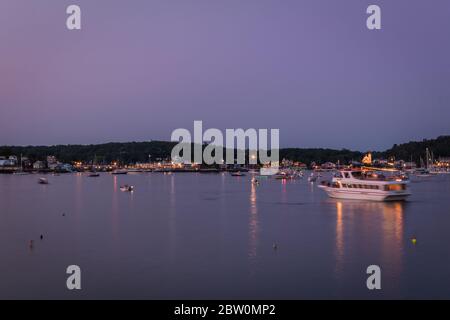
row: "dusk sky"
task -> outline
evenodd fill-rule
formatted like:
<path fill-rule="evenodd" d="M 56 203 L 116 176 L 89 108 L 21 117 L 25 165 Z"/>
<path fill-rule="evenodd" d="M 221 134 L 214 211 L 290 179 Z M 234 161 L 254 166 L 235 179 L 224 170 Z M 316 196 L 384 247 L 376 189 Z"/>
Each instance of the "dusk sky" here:
<path fill-rule="evenodd" d="M 450 1 L 370 0 L 281 0 L 128 0 L 0 0 L 0 145 L 88 144 L 115 141 L 169 140 L 173 129 L 186 128 L 193 131 L 193 120 L 202 120 L 205 128 L 280 128 L 280 146 L 348 148 L 362 150 L 382 150 L 398 143 L 450 134 Z M 82 8 L 82 31 L 69 31 L 66 27 L 66 6 L 76 4 Z M 366 26 L 368 4 L 378 4 L 382 10 L 382 30 L 370 31 Z"/>

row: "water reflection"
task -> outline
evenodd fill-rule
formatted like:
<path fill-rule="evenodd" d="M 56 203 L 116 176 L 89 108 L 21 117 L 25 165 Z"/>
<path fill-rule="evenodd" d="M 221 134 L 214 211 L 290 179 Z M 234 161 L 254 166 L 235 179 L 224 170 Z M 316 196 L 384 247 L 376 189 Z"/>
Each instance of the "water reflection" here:
<path fill-rule="evenodd" d="M 403 220 L 404 202 L 398 202 L 391 204 L 391 206 L 386 206 L 384 211 L 385 221 L 384 229 L 388 232 L 392 229 L 393 233 L 395 236 L 395 242 L 400 245 L 404 244 L 403 243 L 403 224 L 404 226 Z"/>
<path fill-rule="evenodd" d="M 444 194 L 450 184 L 450 174 L 445 185 L 432 181 L 416 185 L 411 201 L 404 203 L 373 203 L 330 199 L 319 189 L 312 198 L 307 180 L 287 184 L 287 203 L 280 204 L 282 184 L 274 179 L 261 181 L 260 186 L 252 186 L 249 180 L 238 183 L 227 174 L 221 177 L 216 175 L 183 174 L 165 175 L 156 173 L 148 175 L 115 176 L 103 173 L 98 179 L 81 179 L 68 175 L 52 178 L 50 186 L 38 186 L 36 177 L 0 175 L 0 234 L 2 258 L 1 273 L 6 282 L 0 286 L 0 298 L 72 298 L 54 270 L 71 262 L 74 254 L 78 264 L 85 267 L 93 276 L 83 297 L 90 299 L 190 299 L 195 298 L 240 299 L 315 299 L 430 298 L 444 299 L 449 297 L 450 279 L 450 259 L 445 255 L 450 237 L 449 197 Z M 382 291 L 368 292 L 365 287 L 365 269 L 370 263 L 382 266 Z M 122 182 L 136 185 L 133 215 L 128 211 L 130 193 L 120 192 Z M 73 216 L 78 195 L 83 195 L 79 219 Z M 203 196 L 218 192 L 217 201 L 205 201 Z M 416 247 L 410 241 L 411 231 L 420 236 Z M 113 279 L 121 290 L 113 290 L 106 279 Z M 35 238 L 34 253 L 28 251 L 29 240 Z M 270 247 L 275 240 L 281 246 L 275 251 Z M 43 292 L 42 282 L 32 279 L 45 279 L 48 284 Z M 47 233 L 43 241 L 37 240 L 41 232 Z M 217 221 L 219 210 L 223 221 Z M 204 234 L 193 233 L 204 230 Z M 113 267 L 105 268 L 111 262 Z M 66 217 L 59 216 L 65 211 Z"/>
<path fill-rule="evenodd" d="M 118 180 L 117 176 L 113 175 L 113 186 L 111 214 L 112 224 L 111 223 L 113 235 L 116 239 L 117 238 L 119 226 L 119 213 L 118 192 L 119 188 L 118 184 Z"/>
<path fill-rule="evenodd" d="M 383 265 L 390 268 L 390 271 L 397 275 L 401 274 L 403 267 L 403 254 L 404 244 L 403 240 L 404 228 L 404 220 L 403 213 L 405 204 L 402 202 L 398 202 L 394 203 L 390 203 L 385 205 L 383 212 L 383 241 L 381 261 Z M 398 286 L 395 284 L 399 281 L 399 277 L 395 277 L 395 279 L 392 279 L 390 285 Z"/>
<path fill-rule="evenodd" d="M 337 201 L 336 204 L 336 211 L 337 209 L 336 218 L 336 253 L 335 251 L 336 259 L 336 273 L 340 273 L 342 270 L 343 261 L 344 253 L 344 242 L 343 233 L 344 229 L 343 220 L 343 205 L 341 201 Z"/>
<path fill-rule="evenodd" d="M 389 271 L 396 275 L 400 274 L 402 270 L 402 261 L 404 245 L 404 208 L 405 204 L 402 202 L 369 202 L 347 201 L 336 201 L 335 250 L 335 258 L 336 260 L 335 271 L 337 275 L 343 273 L 344 265 L 344 261 L 348 260 L 347 254 L 350 256 L 355 253 L 347 253 L 348 250 L 355 250 L 373 251 L 379 248 L 379 252 L 373 252 L 374 258 L 374 262 L 383 267 L 389 268 Z M 372 245 L 378 242 L 381 246 L 374 246 Z"/>
<path fill-rule="evenodd" d="M 176 235 L 177 231 L 176 224 L 176 198 L 175 179 L 175 175 L 170 175 L 170 195 L 169 212 L 168 214 L 169 218 L 168 222 L 169 232 L 169 245 L 170 249 L 169 249 L 171 261 L 176 261 Z"/>
<path fill-rule="evenodd" d="M 256 258 L 257 252 L 258 237 L 259 229 L 258 215 L 257 202 L 257 197 L 256 190 L 257 186 L 255 184 L 251 184 L 250 201 L 250 205 L 249 228 L 249 258 L 253 259 Z"/>
<path fill-rule="evenodd" d="M 75 174 L 75 217 L 78 219 L 80 217 L 83 206 L 83 187 L 82 183 L 83 181 L 82 177 L 80 173 Z"/>
<path fill-rule="evenodd" d="M 287 181 L 286 179 L 282 179 L 281 182 L 281 186 L 282 190 L 281 195 L 281 202 L 283 203 L 287 203 Z"/>

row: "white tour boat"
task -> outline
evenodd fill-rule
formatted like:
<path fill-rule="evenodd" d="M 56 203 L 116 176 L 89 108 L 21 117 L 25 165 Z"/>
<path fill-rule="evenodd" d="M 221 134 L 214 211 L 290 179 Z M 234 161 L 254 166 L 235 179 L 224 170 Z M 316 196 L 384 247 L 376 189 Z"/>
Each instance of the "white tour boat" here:
<path fill-rule="evenodd" d="M 350 170 L 343 170 L 338 172 L 329 182 L 324 181 L 318 186 L 327 192 L 329 196 L 333 198 L 361 200 L 382 201 L 395 201 L 404 200 L 411 194 L 408 187 L 409 181 L 403 177 L 394 176 L 390 177 L 372 171 Z"/>

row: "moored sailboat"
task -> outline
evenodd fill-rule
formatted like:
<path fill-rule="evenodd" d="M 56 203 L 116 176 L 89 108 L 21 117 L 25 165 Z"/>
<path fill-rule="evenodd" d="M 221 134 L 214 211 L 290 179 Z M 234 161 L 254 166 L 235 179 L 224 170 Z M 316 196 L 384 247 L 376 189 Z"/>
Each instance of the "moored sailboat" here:
<path fill-rule="evenodd" d="M 20 158 L 21 156 L 20 163 L 20 169 L 12 174 L 16 175 L 29 175 L 29 173 L 24 171 L 23 168 L 23 157 L 21 153 Z"/>

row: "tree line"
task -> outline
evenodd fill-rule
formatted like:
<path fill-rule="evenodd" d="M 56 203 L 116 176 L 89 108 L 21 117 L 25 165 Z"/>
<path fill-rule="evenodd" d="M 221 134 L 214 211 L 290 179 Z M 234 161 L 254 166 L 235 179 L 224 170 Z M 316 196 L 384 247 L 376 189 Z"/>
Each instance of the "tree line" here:
<path fill-rule="evenodd" d="M 177 142 L 157 141 L 143 142 L 110 143 L 91 145 L 66 145 L 44 146 L 0 146 L 0 156 L 21 155 L 33 161 L 46 159 L 49 155 L 55 156 L 59 161 L 69 163 L 80 161 L 85 163 L 108 164 L 114 162 L 125 164 L 153 161 L 159 161 L 170 158 L 172 149 Z M 373 152 L 373 158 L 393 158 L 397 160 L 413 161 L 419 163 L 421 157 L 425 159 L 425 149 L 429 148 L 436 158 L 441 157 L 450 157 L 450 136 L 441 136 L 435 139 L 416 141 L 400 144 L 394 144 L 392 148 L 384 151 Z M 340 150 L 319 148 L 281 148 L 280 153 L 280 160 L 285 159 L 301 162 L 309 165 L 313 162 L 320 163 L 331 162 L 345 164 L 355 161 L 361 161 L 364 152 L 345 149 Z"/>

